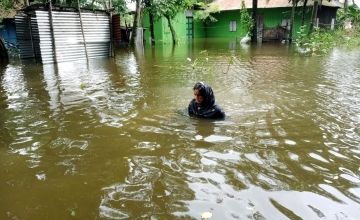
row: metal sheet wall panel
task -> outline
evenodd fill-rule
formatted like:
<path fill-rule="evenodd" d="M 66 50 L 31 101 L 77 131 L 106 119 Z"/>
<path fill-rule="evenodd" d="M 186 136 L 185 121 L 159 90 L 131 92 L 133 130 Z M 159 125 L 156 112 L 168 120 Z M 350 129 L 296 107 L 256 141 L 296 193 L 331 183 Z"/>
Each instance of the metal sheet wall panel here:
<path fill-rule="evenodd" d="M 20 52 L 20 56 L 22 59 L 33 58 L 34 58 L 34 53 L 33 46 L 31 41 L 30 28 L 30 18 L 26 15 L 22 15 L 20 14 L 16 16 L 15 15 L 16 33 L 17 41 L 19 50 Z"/>
<path fill-rule="evenodd" d="M 53 11 L 53 29 L 55 44 L 55 48 L 53 45 L 49 15 L 48 11 L 36 11 L 36 19 L 39 36 L 39 45 L 41 52 L 42 62 L 45 63 L 62 62 L 75 60 L 86 59 L 84 42 L 81 29 L 79 13 L 71 12 L 61 12 Z M 105 14 L 81 13 L 86 44 L 89 58 L 101 57 L 105 57 L 109 56 L 110 42 L 110 29 L 109 16 Z M 56 55 L 56 59 L 54 59 L 55 53 Z"/>

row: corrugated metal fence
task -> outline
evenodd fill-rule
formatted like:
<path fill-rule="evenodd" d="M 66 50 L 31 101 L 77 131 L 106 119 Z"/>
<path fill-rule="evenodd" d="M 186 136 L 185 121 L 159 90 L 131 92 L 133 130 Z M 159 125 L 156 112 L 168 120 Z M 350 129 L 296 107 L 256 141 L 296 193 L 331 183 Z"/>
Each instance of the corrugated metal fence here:
<path fill-rule="evenodd" d="M 84 40 L 82 36 L 79 13 L 75 12 L 68 12 L 52 11 L 53 35 L 51 32 L 51 23 L 48 11 L 37 10 L 31 18 L 31 29 L 30 31 L 29 18 L 25 15 L 16 17 L 16 23 L 19 42 L 20 54 L 22 58 L 35 57 L 43 63 L 49 63 L 71 61 L 75 60 L 86 59 Z M 110 28 L 109 15 L 104 13 L 95 13 L 83 12 L 81 13 L 87 50 L 89 58 L 102 57 L 108 57 L 110 54 Z"/>

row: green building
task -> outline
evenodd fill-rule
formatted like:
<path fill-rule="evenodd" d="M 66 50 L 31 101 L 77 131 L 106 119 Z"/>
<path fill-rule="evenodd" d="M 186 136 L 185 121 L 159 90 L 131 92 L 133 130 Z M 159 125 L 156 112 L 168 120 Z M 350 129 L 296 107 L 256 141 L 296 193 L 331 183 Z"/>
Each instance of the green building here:
<path fill-rule="evenodd" d="M 193 14 L 193 10 L 187 10 L 186 12 L 180 13 L 172 20 L 172 24 L 175 30 L 177 39 L 179 43 L 185 42 L 189 39 L 198 38 L 205 38 L 205 31 L 203 27 L 203 21 L 195 21 Z M 154 29 L 155 41 L 156 43 L 171 44 L 172 42 L 172 37 L 168 22 L 166 18 L 162 17 L 154 21 Z M 150 36 L 150 28 L 149 16 L 145 14 L 143 22 L 144 29 L 145 27 L 144 38 L 146 43 L 149 43 L 151 39 Z"/>
<path fill-rule="evenodd" d="M 183 42 L 189 39 L 198 38 L 217 38 L 240 39 L 246 35 L 246 30 L 240 25 L 240 12 L 242 0 L 216 0 L 212 3 L 220 11 L 212 14 L 217 20 L 216 22 L 204 22 L 194 20 L 193 11 L 188 11 L 184 13 L 179 13 L 173 22 L 179 42 Z M 259 41 L 279 41 L 286 40 L 289 36 L 291 12 L 292 6 L 290 0 L 258 0 L 257 19 L 257 31 Z M 333 28 L 335 24 L 336 12 L 342 5 L 336 0 L 329 1 L 319 1 L 316 23 L 313 25 L 322 27 Z M 296 37 L 302 22 L 302 18 L 304 15 L 304 24 L 309 27 L 314 3 L 314 0 L 309 0 L 305 8 L 304 8 L 301 1 L 295 9 L 295 18 L 293 36 Z M 154 26 L 155 38 L 155 42 L 167 43 L 171 43 L 172 38 L 168 23 L 164 17 L 155 22 Z M 148 16 L 144 16 L 145 38 L 146 42 L 150 42 L 149 20 Z M 245 6 L 251 14 L 252 11 L 252 0 L 244 0 Z"/>

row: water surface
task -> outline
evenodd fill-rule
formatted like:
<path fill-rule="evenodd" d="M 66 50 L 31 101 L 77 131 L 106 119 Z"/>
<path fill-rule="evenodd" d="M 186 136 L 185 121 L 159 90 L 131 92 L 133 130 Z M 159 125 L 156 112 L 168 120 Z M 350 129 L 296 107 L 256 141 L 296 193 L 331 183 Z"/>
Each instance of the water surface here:
<path fill-rule="evenodd" d="M 6 219 L 172 219 L 200 219 L 202 212 L 211 212 L 215 219 L 357 219 L 360 213 L 360 52 L 335 49 L 330 54 L 319 57 L 301 57 L 284 45 L 265 44 L 255 47 L 242 47 L 234 42 L 200 41 L 192 45 L 181 45 L 175 48 L 167 47 L 146 48 L 142 51 L 118 50 L 115 59 L 96 59 L 89 63 L 79 62 L 44 65 L 27 62 L 13 62 L 0 68 L 0 219 Z M 225 121 L 209 121 L 189 118 L 185 110 L 192 97 L 192 85 L 201 79 L 213 87 L 217 102 L 226 111 L 227 117 Z"/>

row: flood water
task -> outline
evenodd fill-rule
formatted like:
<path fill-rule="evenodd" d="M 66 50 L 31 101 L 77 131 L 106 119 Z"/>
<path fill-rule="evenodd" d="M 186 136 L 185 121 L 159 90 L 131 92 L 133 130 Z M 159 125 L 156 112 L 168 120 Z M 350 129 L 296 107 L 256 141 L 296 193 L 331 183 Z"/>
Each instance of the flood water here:
<path fill-rule="evenodd" d="M 219 41 L 203 42 L 188 45 L 184 44 L 175 48 L 167 47 L 146 48 L 140 51 L 118 50 L 115 59 L 92 59 L 88 65 L 84 62 L 64 63 L 53 65 L 14 62 L 0 67 L 0 219 L 200 219 L 204 212 L 212 213 L 212 219 L 359 219 L 360 212 L 360 51 L 336 49 L 324 56 L 305 57 L 297 55 L 285 45 L 264 44 L 256 47 L 242 47 L 236 44 Z M 193 96 L 192 85 L 201 79 L 212 86 L 218 103 L 228 115 L 224 121 L 212 121 L 189 118 L 185 109 Z"/>

